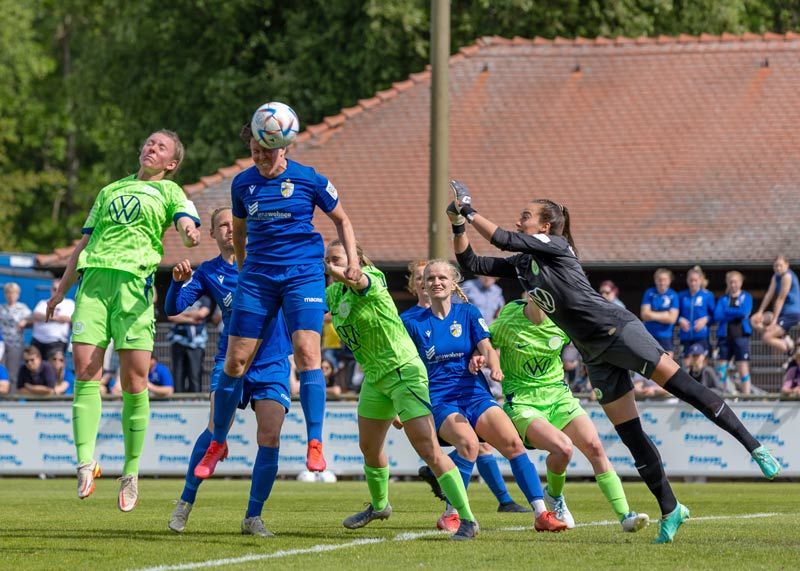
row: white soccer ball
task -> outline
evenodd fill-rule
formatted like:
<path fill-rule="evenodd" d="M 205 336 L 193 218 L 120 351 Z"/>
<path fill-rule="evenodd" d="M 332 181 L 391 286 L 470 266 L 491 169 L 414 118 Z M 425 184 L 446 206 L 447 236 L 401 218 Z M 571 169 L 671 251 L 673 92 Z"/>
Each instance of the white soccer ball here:
<path fill-rule="evenodd" d="M 297 481 L 308 483 L 317 481 L 317 477 L 315 472 L 307 471 L 309 470 L 305 470 L 300 472 L 297 477 Z"/>
<path fill-rule="evenodd" d="M 319 480 L 324 483 L 336 483 L 337 479 L 336 475 L 330 470 L 326 470 L 318 474 Z"/>
<path fill-rule="evenodd" d="M 299 120 L 296 114 L 288 105 L 278 102 L 269 102 L 259 107 L 253 115 L 251 122 L 252 135 L 259 144 L 268 149 L 277 149 L 286 147 L 293 142 L 299 131 Z"/>

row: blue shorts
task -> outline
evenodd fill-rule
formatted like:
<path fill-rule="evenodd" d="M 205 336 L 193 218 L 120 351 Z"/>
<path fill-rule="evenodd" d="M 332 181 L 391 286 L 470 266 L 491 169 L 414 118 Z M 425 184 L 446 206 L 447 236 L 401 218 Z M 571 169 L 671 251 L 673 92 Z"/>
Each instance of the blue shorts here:
<path fill-rule="evenodd" d="M 750 360 L 749 349 L 749 336 L 734 338 L 722 338 L 718 339 L 718 360 L 727 361 L 733 356 L 735 362 L 745 362 Z"/>
<path fill-rule="evenodd" d="M 313 330 L 321 334 L 324 314 L 329 310 L 326 305 L 324 263 L 285 267 L 246 262 L 242 271 L 239 275 L 237 289 L 234 296 L 229 335 L 253 339 L 268 339 L 270 325 L 274 322 L 278 309 L 282 308 L 290 335 L 298 330 Z"/>
<path fill-rule="evenodd" d="M 474 429 L 480 416 L 487 410 L 492 407 L 500 407 L 488 391 L 486 394 L 477 394 L 470 397 L 453 402 L 435 402 L 432 398 L 432 410 L 435 426 L 437 433 L 447 417 L 454 413 L 458 413 L 465 417 L 472 427 Z"/>
<path fill-rule="evenodd" d="M 665 351 L 670 352 L 674 352 L 674 342 L 672 337 L 664 338 L 654 338 L 657 342 Z"/>
<path fill-rule="evenodd" d="M 787 333 L 796 325 L 800 322 L 800 314 L 783 314 L 777 319 L 776 324 L 779 326 Z"/>
<path fill-rule="evenodd" d="M 248 370 L 245 376 L 238 408 L 245 409 L 249 403 L 253 407 L 256 400 L 272 400 L 283 405 L 288 413 L 291 402 L 289 383 L 290 369 L 288 358 L 280 361 L 263 364 L 254 363 Z M 224 369 L 224 361 L 217 361 L 211 376 L 210 392 L 215 392 Z"/>

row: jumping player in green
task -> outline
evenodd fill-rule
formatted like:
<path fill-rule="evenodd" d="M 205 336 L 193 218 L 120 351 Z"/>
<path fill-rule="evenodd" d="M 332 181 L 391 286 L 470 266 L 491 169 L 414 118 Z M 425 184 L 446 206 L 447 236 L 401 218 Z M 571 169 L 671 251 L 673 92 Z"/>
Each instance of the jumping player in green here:
<path fill-rule="evenodd" d="M 377 519 L 387 519 L 393 511 L 388 499 L 389 468 L 384 449 L 386 434 L 394 419 L 398 416 L 414 449 L 433 471 L 447 497 L 459 513 L 461 525 L 451 539 L 464 540 L 477 536 L 478 525 L 471 511 L 462 479 L 452 460 L 442 452 L 436 437 L 428 391 L 428 380 L 425 367 L 418 356 L 417 350 L 407 333 L 387 288 L 384 275 L 357 249 L 363 273 L 356 282 L 345 277 L 348 259 L 340 241 L 333 241 L 328 246 L 325 258 L 327 272 L 335 282 L 326 288 L 326 297 L 334 326 L 340 338 L 352 351 L 356 360 L 365 371 L 358 404 L 359 442 L 365 461 L 364 469 L 371 500 L 366 509 L 345 519 L 342 524 L 349 529 L 360 528 Z"/>
<path fill-rule="evenodd" d="M 500 352 L 500 364 L 505 376 L 502 385 L 506 400 L 503 408 L 513 422 L 525 445 L 550 452 L 547 459 L 547 485 L 544 496 L 548 509 L 556 512 L 557 517 L 571 528 L 576 525 L 566 505 L 563 494 L 567 466 L 571 458 L 573 442 L 591 464 L 599 487 L 611 505 L 625 532 L 635 532 L 649 525 L 648 515 L 630 511 L 621 481 L 608 459 L 596 429 L 564 380 L 561 352 L 570 339 L 530 298 L 527 303 L 521 300 L 508 303 L 490 326 L 492 343 Z"/>
<path fill-rule="evenodd" d="M 199 219 L 194 206 L 177 184 L 166 179 L 176 171 L 184 157 L 184 148 L 176 133 L 162 129 L 150 135 L 141 147 L 138 172 L 108 185 L 100 191 L 85 223 L 82 237 L 69 259 L 60 285 L 48 302 L 47 319 L 76 280 L 80 278 L 73 321 L 73 355 L 76 377 L 73 405 L 73 430 L 77 453 L 78 497 L 83 500 L 92 493 L 101 470 L 93 455 L 101 413 L 100 382 L 104 354 L 111 338 L 119 354 L 123 395 L 122 421 L 125 461 L 118 499 L 118 508 L 124 512 L 132 511 L 138 501 L 138 466 L 149 418 L 148 375 L 154 340 L 153 276 L 163 254 L 162 237 L 167 228 L 174 223 L 186 247 L 193 247 L 199 243 Z"/>

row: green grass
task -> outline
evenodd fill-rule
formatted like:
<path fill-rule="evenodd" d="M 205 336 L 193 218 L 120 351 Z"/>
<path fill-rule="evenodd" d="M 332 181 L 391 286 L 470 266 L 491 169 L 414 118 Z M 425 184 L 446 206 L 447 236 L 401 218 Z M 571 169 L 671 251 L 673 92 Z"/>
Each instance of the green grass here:
<path fill-rule="evenodd" d="M 357 545 L 323 553 L 300 553 L 224 566 L 235 570 L 273 566 L 283 569 L 455 569 L 615 568 L 682 569 L 800 569 L 800 486 L 791 483 L 675 484 L 676 494 L 692 511 L 693 517 L 726 516 L 772 512 L 780 515 L 754 519 L 691 520 L 680 531 L 675 545 L 649 545 L 657 530 L 656 524 L 636 535 L 623 534 L 617 525 L 586 526 L 561 534 L 537 534 L 531 530 L 517 531 L 503 529 L 530 525 L 530 514 L 497 514 L 495 501 L 484 485 L 472 483 L 471 500 L 483 530 L 477 540 L 465 543 L 450 542 L 446 536 L 430 534 L 401 542 L 397 536 L 405 532 L 424 533 L 432 530 L 441 507 L 422 483 L 394 483 L 390 489 L 394 513 L 391 519 L 354 532 L 344 529 L 339 522 L 368 500 L 364 482 L 344 482 L 333 485 L 278 482 L 264 512 L 265 523 L 278 537 L 264 540 L 239 535 L 239 528 L 247 498 L 249 481 L 213 479 L 202 486 L 186 532 L 178 537 L 165 526 L 183 481 L 144 479 L 140 484 L 142 501 L 134 512 L 122 515 L 115 507 L 116 481 L 102 478 L 94 495 L 84 502 L 76 499 L 73 480 L 0 479 L 0 569 L 128 569 L 196 562 L 347 543 L 364 538 L 381 538 L 379 543 Z M 567 499 L 578 523 L 608 520 L 614 515 L 593 483 L 567 483 Z M 657 515 L 657 507 L 643 484 L 625 484 L 632 508 Z M 512 494 L 520 498 L 519 490 L 512 486 Z"/>

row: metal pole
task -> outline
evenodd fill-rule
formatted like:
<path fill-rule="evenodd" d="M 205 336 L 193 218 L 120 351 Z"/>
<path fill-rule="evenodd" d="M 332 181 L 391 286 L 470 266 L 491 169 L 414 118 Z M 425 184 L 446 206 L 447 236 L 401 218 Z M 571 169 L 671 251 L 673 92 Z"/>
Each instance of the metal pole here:
<path fill-rule="evenodd" d="M 450 0 L 431 0 L 431 64 L 432 68 L 431 101 L 429 217 L 429 258 L 448 258 L 450 254 L 449 226 L 445 211 L 450 195 L 448 183 L 449 127 L 449 108 L 448 75 L 450 40 Z"/>

